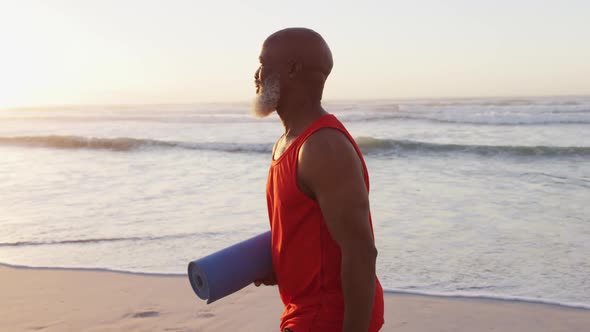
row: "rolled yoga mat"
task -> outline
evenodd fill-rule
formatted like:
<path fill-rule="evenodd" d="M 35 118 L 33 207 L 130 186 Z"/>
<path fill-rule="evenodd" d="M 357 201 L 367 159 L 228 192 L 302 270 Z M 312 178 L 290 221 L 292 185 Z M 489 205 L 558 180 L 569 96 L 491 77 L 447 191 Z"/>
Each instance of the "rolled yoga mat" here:
<path fill-rule="evenodd" d="M 258 279 L 268 276 L 272 271 L 271 244 L 271 235 L 269 231 L 229 247 L 200 259 L 190 262 L 188 266 L 188 274 L 191 285 L 198 297 L 204 300 L 209 304 L 215 301 L 240 290 Z"/>

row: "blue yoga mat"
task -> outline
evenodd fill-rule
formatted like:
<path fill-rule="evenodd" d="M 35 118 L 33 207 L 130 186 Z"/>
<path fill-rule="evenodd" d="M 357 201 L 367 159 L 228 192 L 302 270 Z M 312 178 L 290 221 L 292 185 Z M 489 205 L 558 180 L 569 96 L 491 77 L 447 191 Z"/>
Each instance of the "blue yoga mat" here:
<path fill-rule="evenodd" d="M 190 262 L 188 266 L 188 274 L 191 285 L 198 297 L 204 300 L 209 304 L 215 301 L 240 290 L 256 280 L 268 276 L 272 271 L 271 244 L 271 235 L 269 231 L 197 260 Z"/>

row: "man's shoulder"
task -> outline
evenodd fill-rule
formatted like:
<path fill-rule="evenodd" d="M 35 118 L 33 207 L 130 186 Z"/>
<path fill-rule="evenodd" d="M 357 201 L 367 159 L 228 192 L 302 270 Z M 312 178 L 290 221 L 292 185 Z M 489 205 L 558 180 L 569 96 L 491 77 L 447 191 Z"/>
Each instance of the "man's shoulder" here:
<path fill-rule="evenodd" d="M 310 176 L 315 178 L 320 177 L 345 175 L 349 175 L 358 172 L 363 173 L 363 168 L 361 158 L 348 136 L 342 131 L 336 128 L 330 128 L 326 127 L 319 130 L 310 136 L 302 145 L 300 149 L 297 162 L 298 166 L 298 174 L 305 178 Z"/>
<path fill-rule="evenodd" d="M 352 143 L 346 134 L 341 129 L 329 127 L 319 129 L 309 136 L 301 146 L 299 154 L 300 154 L 300 159 L 307 157 L 319 158 L 333 154 L 341 154 L 356 153 L 356 152 Z"/>

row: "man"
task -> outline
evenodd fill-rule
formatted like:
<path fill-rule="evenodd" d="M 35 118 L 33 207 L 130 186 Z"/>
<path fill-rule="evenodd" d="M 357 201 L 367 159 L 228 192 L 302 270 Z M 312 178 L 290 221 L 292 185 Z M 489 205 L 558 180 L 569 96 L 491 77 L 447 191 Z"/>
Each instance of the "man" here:
<path fill-rule="evenodd" d="M 274 146 L 267 185 L 267 198 L 272 237 L 272 257 L 274 273 L 255 284 L 277 285 L 285 307 L 281 320 L 281 331 L 303 332 L 312 331 L 333 332 L 337 331 L 354 332 L 378 331 L 383 323 L 383 292 L 375 273 L 376 252 L 369 208 L 369 184 L 367 171 L 360 151 L 354 140 L 339 121 L 323 109 L 321 103 L 324 84 L 333 66 L 331 51 L 322 37 L 311 29 L 291 28 L 275 32 L 264 42 L 260 56 L 260 66 L 255 74 L 256 96 L 253 108 L 256 116 L 265 117 L 276 110 L 285 128 L 285 133 Z"/>

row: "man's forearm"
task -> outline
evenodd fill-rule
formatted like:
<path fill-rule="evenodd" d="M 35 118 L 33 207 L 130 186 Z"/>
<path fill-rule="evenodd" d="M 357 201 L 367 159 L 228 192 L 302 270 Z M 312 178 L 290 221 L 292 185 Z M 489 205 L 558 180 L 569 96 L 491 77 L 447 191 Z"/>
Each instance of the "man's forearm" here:
<path fill-rule="evenodd" d="M 372 313 L 375 293 L 375 273 L 376 249 L 372 247 L 361 250 L 350 250 L 347 252 L 342 252 L 341 275 L 345 309 L 343 325 L 343 332 L 364 332 L 368 331 Z"/>

